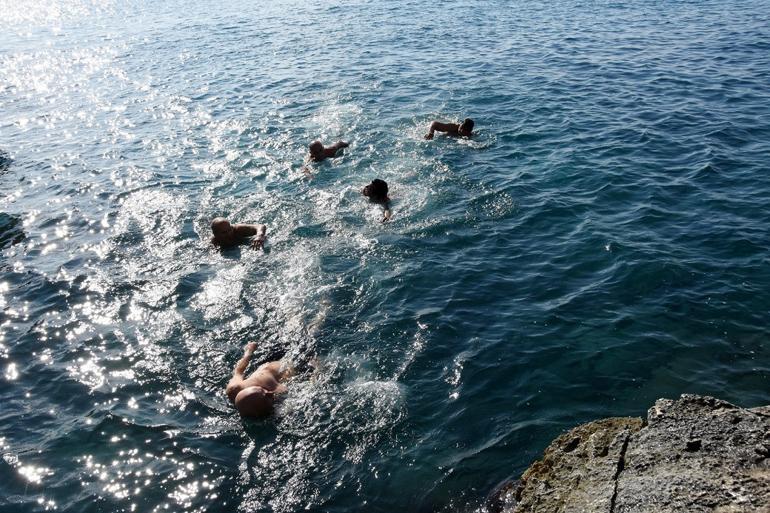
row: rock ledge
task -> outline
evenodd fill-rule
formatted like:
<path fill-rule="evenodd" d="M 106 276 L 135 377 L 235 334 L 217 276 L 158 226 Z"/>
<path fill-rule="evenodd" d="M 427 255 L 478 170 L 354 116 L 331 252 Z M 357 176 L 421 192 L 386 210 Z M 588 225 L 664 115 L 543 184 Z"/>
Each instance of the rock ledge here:
<path fill-rule="evenodd" d="M 640 418 L 609 418 L 581 425 L 559 437 L 547 448 L 542 459 L 531 465 L 517 482 L 504 485 L 491 500 L 490 510 L 511 513 L 572 513 L 711 512 L 722 513 L 753 512 L 770 513 L 770 407 L 744 409 L 712 397 L 683 395 L 677 400 L 659 399 L 648 412 L 646 423 Z"/>

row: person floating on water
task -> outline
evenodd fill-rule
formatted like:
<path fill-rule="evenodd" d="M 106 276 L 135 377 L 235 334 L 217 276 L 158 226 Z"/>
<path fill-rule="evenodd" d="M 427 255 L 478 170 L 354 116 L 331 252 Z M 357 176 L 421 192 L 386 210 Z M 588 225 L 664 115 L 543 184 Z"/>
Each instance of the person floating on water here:
<path fill-rule="evenodd" d="M 218 217 L 212 221 L 211 227 L 213 234 L 211 241 L 214 245 L 225 248 L 231 247 L 246 241 L 250 237 L 256 236 L 251 243 L 252 248 L 257 249 L 261 248 L 265 243 L 267 226 L 263 224 L 232 224 L 225 218 Z"/>
<path fill-rule="evenodd" d="M 434 132 L 437 131 L 446 133 L 451 136 L 471 137 L 474 125 L 474 121 L 468 117 L 461 123 L 444 123 L 437 121 L 432 122 L 429 129 L 429 133 L 425 135 L 425 139 L 431 140 L 434 136 Z"/>
<path fill-rule="evenodd" d="M 362 194 L 370 199 L 372 202 L 380 204 L 384 206 L 384 215 L 382 221 L 383 223 L 390 220 L 391 216 L 390 199 L 388 195 L 388 186 L 386 182 L 380 179 L 374 179 L 371 183 L 362 189 Z"/>
<path fill-rule="evenodd" d="M 349 147 L 348 142 L 340 141 L 332 145 L 325 147 L 320 141 L 316 140 L 309 145 L 309 154 L 308 156 L 309 160 L 316 162 L 320 162 L 328 158 L 333 158 L 340 149 Z"/>
<path fill-rule="evenodd" d="M 265 417 L 271 414 L 275 404 L 288 390 L 283 383 L 294 375 L 294 369 L 281 361 L 272 361 L 262 364 L 249 376 L 245 378 L 245 371 L 249 364 L 257 345 L 253 342 L 246 345 L 243 356 L 236 364 L 233 371 L 233 376 L 227 385 L 225 391 L 229 401 L 233 404 L 242 417 Z"/>

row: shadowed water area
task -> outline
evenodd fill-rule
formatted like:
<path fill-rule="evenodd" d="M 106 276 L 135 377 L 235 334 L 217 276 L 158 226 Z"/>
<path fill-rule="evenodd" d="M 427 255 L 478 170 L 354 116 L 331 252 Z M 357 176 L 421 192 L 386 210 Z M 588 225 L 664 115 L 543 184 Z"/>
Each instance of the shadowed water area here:
<path fill-rule="evenodd" d="M 597 417 L 642 414 L 654 399 L 688 393 L 712 394 L 748 407 L 770 403 L 770 259 L 770 2 L 715 0 L 700 2 L 361 2 L 99 1 L 0 1 L 0 511 L 93 512 L 473 511 L 497 483 L 520 472 L 563 430 Z M 222 391 L 246 341 L 259 341 L 258 360 L 281 350 L 296 358 L 318 353 L 321 369 L 313 379 L 297 379 L 273 420 L 243 423 L 226 401 Z M 241 247 L 219 253 L 209 246 L 209 220 L 217 216 L 269 225 L 265 252 Z M 454 120 L 474 117 L 478 133 L 470 140 L 422 138 L 431 119 Z M 361 199 L 360 188 L 377 176 L 389 182 L 394 203 L 392 223 L 380 224 L 381 209 Z M 307 144 L 314 139 L 352 143 L 340 157 L 313 166 L 311 179 L 302 170 Z"/>

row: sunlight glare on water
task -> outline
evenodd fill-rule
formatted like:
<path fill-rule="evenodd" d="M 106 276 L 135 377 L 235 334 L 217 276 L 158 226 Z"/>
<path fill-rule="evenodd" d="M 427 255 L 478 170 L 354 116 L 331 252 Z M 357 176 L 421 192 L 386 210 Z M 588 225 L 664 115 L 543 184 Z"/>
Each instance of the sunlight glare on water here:
<path fill-rule="evenodd" d="M 519 475 L 553 438 L 575 424 L 605 416 L 642 415 L 654 399 L 688 393 L 712 394 L 745 406 L 766 404 L 770 366 L 767 348 L 770 275 L 767 268 L 770 131 L 770 4 L 765 0 L 658 3 L 496 2 L 306 2 L 287 0 L 251 5 L 230 1 L 0 0 L 0 382 L 1 510 L 18 511 L 126 512 L 481 511 L 486 493 L 502 480 Z M 272 420 L 243 421 L 222 394 L 236 362 L 248 341 L 256 341 L 258 362 L 283 355 L 301 365 L 316 360 L 317 371 L 295 378 Z M 217 216 L 269 225 L 265 249 L 213 250 L 210 223 Z M 457 121 L 469 116 L 477 120 L 473 139 L 424 138 L 431 120 Z M 395 217 L 384 225 L 382 207 L 362 200 L 360 189 L 376 177 L 388 181 Z M 347 140 L 351 147 L 322 163 L 306 164 L 307 145 Z"/>

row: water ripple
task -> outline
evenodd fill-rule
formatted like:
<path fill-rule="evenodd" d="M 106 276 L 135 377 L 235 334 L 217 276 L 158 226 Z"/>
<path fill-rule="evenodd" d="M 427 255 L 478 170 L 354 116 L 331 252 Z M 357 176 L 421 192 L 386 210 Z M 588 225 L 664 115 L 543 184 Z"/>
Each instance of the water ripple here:
<path fill-rule="evenodd" d="M 498 481 L 522 470 L 556 434 L 577 423 L 601 416 L 640 415 L 655 398 L 689 392 L 714 394 L 749 406 L 768 402 L 767 297 L 768 189 L 770 38 L 767 1 L 712 0 L 671 4 L 613 3 L 587 8 L 577 1 L 493 3 L 354 2 L 344 6 L 283 0 L 246 10 L 240 2 L 0 1 L 0 106 L 6 114 L 0 124 L 0 368 L 2 410 L 0 508 L 69 511 L 471 511 Z M 245 341 L 258 341 L 257 360 L 284 354 L 298 363 L 318 355 L 319 371 L 297 380 L 273 421 L 241 422 L 221 393 Z M 210 220 L 217 216 L 270 225 L 265 250 L 210 248 Z M 474 139 L 423 138 L 430 120 L 475 118 L 478 132 Z M 360 188 L 376 176 L 389 182 L 395 217 L 381 225 L 381 207 L 362 201 Z M 340 156 L 304 170 L 307 144 L 316 139 L 352 143 Z"/>

